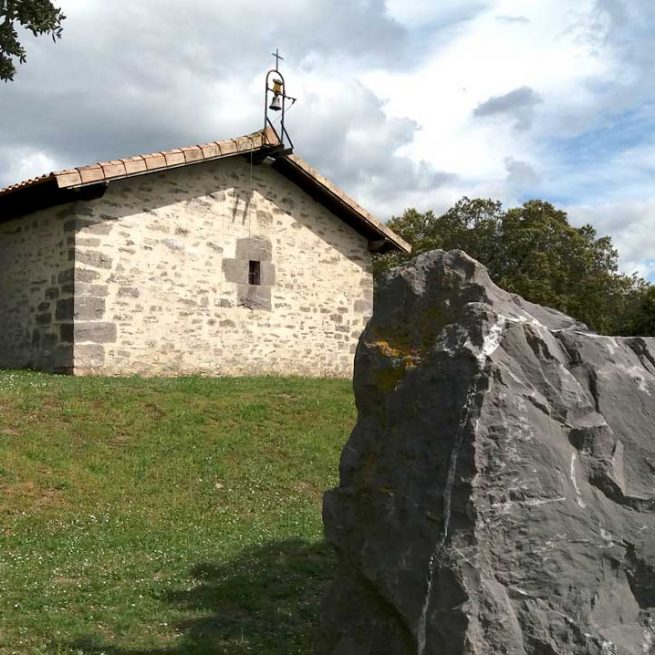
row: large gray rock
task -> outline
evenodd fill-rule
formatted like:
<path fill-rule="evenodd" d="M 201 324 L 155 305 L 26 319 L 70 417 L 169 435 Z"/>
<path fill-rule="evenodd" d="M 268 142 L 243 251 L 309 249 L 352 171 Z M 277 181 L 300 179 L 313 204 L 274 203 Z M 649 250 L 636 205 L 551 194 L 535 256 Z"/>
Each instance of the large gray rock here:
<path fill-rule="evenodd" d="M 319 654 L 514 655 L 641 655 L 655 652 L 655 339 L 599 337 L 561 313 L 531 304 L 494 286 L 483 267 L 460 251 L 433 251 L 394 271 L 378 290 L 374 315 L 361 338 L 356 358 L 355 389 L 359 420 L 342 454 L 340 487 L 325 494 L 324 519 L 327 538 L 336 547 L 340 568 L 323 607 Z"/>

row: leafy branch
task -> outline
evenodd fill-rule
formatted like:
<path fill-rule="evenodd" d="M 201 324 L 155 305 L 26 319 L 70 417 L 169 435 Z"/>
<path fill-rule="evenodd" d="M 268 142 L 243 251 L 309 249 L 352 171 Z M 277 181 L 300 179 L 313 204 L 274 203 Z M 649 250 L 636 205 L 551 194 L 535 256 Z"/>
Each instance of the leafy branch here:
<path fill-rule="evenodd" d="M 18 25 L 28 30 L 35 36 L 50 34 L 54 42 L 61 37 L 63 28 L 61 24 L 65 17 L 61 10 L 53 5 L 49 0 L 0 0 L 0 79 L 6 81 L 12 81 L 16 72 L 15 60 L 22 64 L 26 62 L 27 54 L 20 42 L 17 29 Z"/>

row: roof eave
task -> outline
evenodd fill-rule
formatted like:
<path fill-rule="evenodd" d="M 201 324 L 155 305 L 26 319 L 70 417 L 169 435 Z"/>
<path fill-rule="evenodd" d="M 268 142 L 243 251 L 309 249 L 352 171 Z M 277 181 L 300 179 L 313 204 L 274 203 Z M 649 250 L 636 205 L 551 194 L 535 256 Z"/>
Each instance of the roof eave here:
<path fill-rule="evenodd" d="M 396 251 L 408 254 L 413 250 L 410 245 L 386 226 L 380 222 L 326 178 L 321 175 L 312 167 L 295 154 L 278 158 L 273 165 L 275 169 L 296 184 L 317 201 L 331 211 L 358 232 L 367 238 L 369 242 L 369 248 L 372 252 L 381 253 Z"/>
<path fill-rule="evenodd" d="M 107 183 L 89 185 L 83 189 L 75 188 L 60 188 L 54 176 L 46 176 L 5 194 L 0 195 L 0 223 L 8 221 L 40 210 L 81 200 L 91 200 L 102 196 L 106 192 Z"/>

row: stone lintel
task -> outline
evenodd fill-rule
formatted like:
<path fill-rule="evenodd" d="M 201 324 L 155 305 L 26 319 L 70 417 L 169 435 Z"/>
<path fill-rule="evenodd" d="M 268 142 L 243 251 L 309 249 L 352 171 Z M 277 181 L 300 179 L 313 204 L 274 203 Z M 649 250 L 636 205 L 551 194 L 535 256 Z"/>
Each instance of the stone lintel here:
<path fill-rule="evenodd" d="M 272 245 L 271 240 L 265 237 L 258 236 L 254 236 L 237 240 L 236 251 L 236 259 L 240 260 L 253 261 L 268 262 L 272 261 Z"/>

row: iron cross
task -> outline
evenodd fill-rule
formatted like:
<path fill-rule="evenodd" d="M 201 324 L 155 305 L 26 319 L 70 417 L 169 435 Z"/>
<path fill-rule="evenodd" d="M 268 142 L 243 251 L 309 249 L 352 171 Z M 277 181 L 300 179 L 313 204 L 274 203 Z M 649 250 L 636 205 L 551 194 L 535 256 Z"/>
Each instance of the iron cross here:
<path fill-rule="evenodd" d="M 279 50 L 280 49 L 276 48 L 276 52 L 271 54 L 276 58 L 276 66 L 275 70 L 278 71 L 279 69 L 279 61 L 284 61 L 283 57 L 279 55 Z"/>

